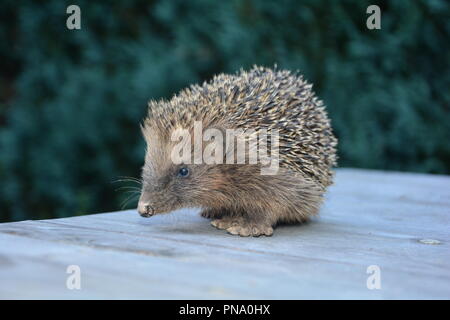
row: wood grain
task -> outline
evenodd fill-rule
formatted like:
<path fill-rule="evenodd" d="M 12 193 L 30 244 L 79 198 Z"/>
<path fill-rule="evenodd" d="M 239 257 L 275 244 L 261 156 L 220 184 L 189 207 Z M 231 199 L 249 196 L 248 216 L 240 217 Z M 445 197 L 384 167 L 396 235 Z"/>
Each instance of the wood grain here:
<path fill-rule="evenodd" d="M 445 176 L 348 169 L 338 169 L 335 184 L 329 190 L 320 217 L 304 225 L 278 227 L 273 237 L 245 238 L 231 236 L 210 226 L 208 220 L 199 217 L 197 210 L 181 210 L 170 214 L 143 219 L 133 210 L 60 219 L 6 223 L 0 224 L 0 299 L 40 299 L 44 298 L 73 299 L 131 298 L 140 299 L 338 299 L 450 299 L 450 177 Z M 381 271 L 381 290 L 369 290 L 366 285 L 367 275 L 366 270 L 369 265 L 378 265 Z M 68 265 L 78 265 L 81 269 L 81 290 L 69 290 L 66 286 Z M 428 244 L 424 239 L 437 240 L 438 244 Z"/>

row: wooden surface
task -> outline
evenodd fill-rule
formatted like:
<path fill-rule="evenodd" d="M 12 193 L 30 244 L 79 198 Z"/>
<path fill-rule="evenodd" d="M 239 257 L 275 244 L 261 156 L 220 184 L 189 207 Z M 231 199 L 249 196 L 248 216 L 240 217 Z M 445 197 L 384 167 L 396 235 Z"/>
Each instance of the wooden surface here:
<path fill-rule="evenodd" d="M 61 219 L 0 224 L 0 298 L 46 298 L 69 299 L 75 298 L 198 299 L 285 299 L 347 298 L 370 299 L 450 298 L 450 177 L 446 176 L 398 173 L 348 169 L 339 169 L 335 186 L 330 189 L 320 217 L 305 225 L 278 227 L 273 237 L 243 238 L 229 235 L 210 226 L 209 221 L 198 216 L 196 210 L 183 210 L 167 215 L 143 219 L 134 210 Z M 81 270 L 81 290 L 69 290 L 66 286 L 68 265 L 78 265 Z M 369 290 L 366 285 L 367 267 L 376 264 L 380 269 L 381 289 Z"/>

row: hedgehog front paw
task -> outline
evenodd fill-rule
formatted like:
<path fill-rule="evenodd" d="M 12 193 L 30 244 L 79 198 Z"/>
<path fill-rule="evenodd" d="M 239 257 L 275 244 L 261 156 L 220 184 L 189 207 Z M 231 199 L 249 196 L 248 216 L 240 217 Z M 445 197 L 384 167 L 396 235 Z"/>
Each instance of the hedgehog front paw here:
<path fill-rule="evenodd" d="M 269 236 L 273 235 L 273 229 L 271 225 L 261 222 L 257 222 L 247 221 L 241 217 L 223 217 L 225 218 L 212 220 L 211 224 L 215 227 L 219 229 L 226 230 L 229 234 L 242 236 L 245 237 L 252 236 L 257 237 L 262 235 Z"/>
<path fill-rule="evenodd" d="M 262 235 L 268 236 L 272 236 L 273 232 L 273 228 L 269 225 L 261 224 L 248 223 L 248 224 L 232 226 L 226 229 L 228 233 L 245 237 L 251 236 L 256 237 L 258 237 Z"/>
<path fill-rule="evenodd" d="M 229 217 L 222 217 L 224 218 L 216 219 L 215 219 L 211 221 L 211 225 L 219 229 L 225 230 L 233 225 L 237 225 L 240 223 L 240 219 L 239 218 Z"/>

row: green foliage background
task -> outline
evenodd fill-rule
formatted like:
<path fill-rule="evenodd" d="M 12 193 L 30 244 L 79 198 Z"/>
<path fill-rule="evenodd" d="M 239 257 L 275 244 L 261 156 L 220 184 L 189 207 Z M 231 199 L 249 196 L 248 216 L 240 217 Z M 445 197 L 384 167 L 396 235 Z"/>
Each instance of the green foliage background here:
<path fill-rule="evenodd" d="M 299 70 L 313 83 L 316 91 L 326 103 L 339 141 L 340 166 L 449 174 L 450 170 L 449 117 L 450 87 L 450 2 L 445 0 L 339 1 L 312 0 L 240 1 L 179 0 L 175 1 L 23 1 L 1 0 L 0 9 L 0 221 L 68 216 L 119 209 L 125 193 L 114 191 L 118 186 L 110 182 L 121 176 L 139 176 L 145 148 L 138 125 L 145 113 L 147 99 L 169 96 L 191 83 L 203 81 L 220 72 L 231 72 L 257 64 Z M 76 3 L 82 10 L 82 30 L 72 32 L 66 28 L 66 6 Z M 378 4 L 382 9 L 382 30 L 366 29 L 366 9 L 369 4 Z"/>

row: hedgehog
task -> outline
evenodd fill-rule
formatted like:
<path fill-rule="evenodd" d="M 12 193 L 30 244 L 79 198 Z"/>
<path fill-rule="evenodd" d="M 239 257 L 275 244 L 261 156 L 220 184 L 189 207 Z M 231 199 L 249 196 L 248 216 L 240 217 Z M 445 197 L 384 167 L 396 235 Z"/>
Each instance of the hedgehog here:
<path fill-rule="evenodd" d="M 137 210 L 141 216 L 146 217 L 167 213 L 182 208 L 199 208 L 201 216 L 210 219 L 212 226 L 238 236 L 271 236 L 276 225 L 304 222 L 318 213 L 326 189 L 333 181 L 333 169 L 337 161 L 336 149 L 337 143 L 324 104 L 312 91 L 312 87 L 299 72 L 255 66 L 248 71 L 241 70 L 234 74 L 219 74 L 201 85 L 192 85 L 175 95 L 169 100 L 149 101 L 147 116 L 141 124 L 141 129 L 147 145 L 142 173 L 142 186 Z M 226 135 L 227 130 L 238 131 L 236 137 L 248 142 L 250 136 L 265 132 L 277 133 L 278 142 L 270 141 L 266 146 L 277 147 L 269 153 L 277 156 L 277 171 L 270 174 L 262 174 L 262 161 L 238 163 L 224 158 L 236 151 L 236 144 L 229 143 L 225 145 L 221 139 L 211 138 L 209 143 L 216 142 L 217 152 L 214 156 L 215 162 L 195 161 L 192 154 L 200 155 L 207 149 L 209 144 L 195 145 L 195 122 L 202 124 L 201 134 L 208 130 Z M 174 151 L 181 143 L 186 152 L 181 160 L 174 161 Z M 184 132 L 183 143 L 173 137 L 175 132 Z M 248 158 L 253 146 L 245 149 L 244 158 Z"/>

